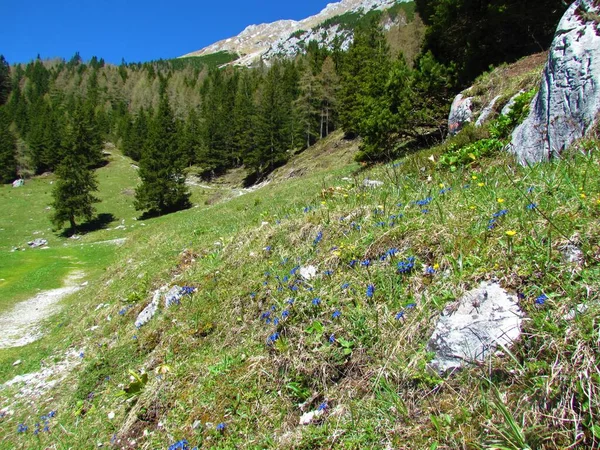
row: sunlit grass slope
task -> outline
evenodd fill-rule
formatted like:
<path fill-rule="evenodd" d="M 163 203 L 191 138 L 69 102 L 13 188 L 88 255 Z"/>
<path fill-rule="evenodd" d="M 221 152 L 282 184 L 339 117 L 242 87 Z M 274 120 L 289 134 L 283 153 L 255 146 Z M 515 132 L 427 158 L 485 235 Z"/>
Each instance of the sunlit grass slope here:
<path fill-rule="evenodd" d="M 115 264 L 50 322 L 51 335 L 26 350 L 23 367 L 9 365 L 21 352 L 0 352 L 1 380 L 32 369 L 42 355 L 58 354 L 70 346 L 86 349 L 80 364 L 54 392 L 30 405 L 19 407 L 0 422 L 3 448 L 90 448 L 99 444 L 121 448 L 166 448 L 184 439 L 201 448 L 541 448 L 590 447 L 598 436 L 597 313 L 600 248 L 600 155 L 574 150 L 562 160 L 529 168 L 518 167 L 511 156 L 502 153 L 447 172 L 436 167 L 440 149 L 431 149 L 367 170 L 352 164 L 314 166 L 300 172 L 283 169 L 268 186 L 229 201 L 157 218 L 131 230 Z M 496 355 L 488 365 L 468 367 L 446 379 L 427 370 L 426 343 L 443 308 L 483 280 L 494 280 L 517 294 L 526 317 L 522 338 L 508 351 Z M 195 287 L 198 291 L 137 330 L 132 323 L 158 287 L 175 284 Z M 568 244 L 582 249 L 584 262 L 580 268 L 565 261 L 563 251 Z M 32 434 L 36 421 L 50 410 L 57 411 L 46 433 Z M 322 417 L 309 426 L 298 425 L 302 413 L 322 409 Z M 335 145 L 348 145 L 337 138 L 314 150 L 314 157 Z M 300 268 L 315 267 L 314 279 L 301 279 Z M 380 188 L 363 188 L 363 178 L 384 182 Z M 569 319 L 566 314 L 583 303 L 589 309 Z M 30 426 L 28 432 L 18 433 L 18 424 Z M 109 305 L 94 312 L 98 303 Z"/>

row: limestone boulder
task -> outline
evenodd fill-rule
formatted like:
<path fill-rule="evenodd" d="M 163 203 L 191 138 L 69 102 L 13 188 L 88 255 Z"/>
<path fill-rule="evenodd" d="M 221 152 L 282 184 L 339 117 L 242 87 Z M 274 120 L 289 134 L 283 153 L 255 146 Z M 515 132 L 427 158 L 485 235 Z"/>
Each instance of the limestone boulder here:
<path fill-rule="evenodd" d="M 438 321 L 434 332 L 427 345 L 427 350 L 436 354 L 429 367 L 442 374 L 457 369 L 469 364 L 477 364 L 482 362 L 500 347 L 504 346 L 508 348 L 518 339 L 521 333 L 522 313 L 518 305 L 518 298 L 504 290 L 498 283 L 481 283 L 479 288 L 466 293 L 463 297 L 446 307 Z"/>
<path fill-rule="evenodd" d="M 544 70 L 539 92 L 532 101 L 528 118 L 514 131 L 509 149 L 516 154 L 520 163 L 524 165 L 545 161 L 558 156 L 576 140 L 586 135 L 595 125 L 600 108 L 600 25 L 598 21 L 600 6 L 593 0 L 577 0 L 567 11 L 560 22 L 551 47 L 547 64 Z"/>

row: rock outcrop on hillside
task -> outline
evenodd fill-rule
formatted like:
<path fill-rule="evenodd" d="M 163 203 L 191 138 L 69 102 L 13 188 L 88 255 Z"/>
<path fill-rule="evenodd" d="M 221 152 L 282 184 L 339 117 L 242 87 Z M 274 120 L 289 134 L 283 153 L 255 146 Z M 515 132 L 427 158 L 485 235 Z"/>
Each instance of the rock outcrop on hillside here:
<path fill-rule="evenodd" d="M 513 133 L 511 149 L 517 156 L 521 164 L 537 163 L 558 156 L 576 140 L 585 136 L 595 124 L 600 108 L 600 25 L 597 18 L 600 13 L 600 4 L 595 0 L 577 0 L 568 10 L 559 24 L 543 76 L 539 92 L 532 102 L 529 116 Z"/>

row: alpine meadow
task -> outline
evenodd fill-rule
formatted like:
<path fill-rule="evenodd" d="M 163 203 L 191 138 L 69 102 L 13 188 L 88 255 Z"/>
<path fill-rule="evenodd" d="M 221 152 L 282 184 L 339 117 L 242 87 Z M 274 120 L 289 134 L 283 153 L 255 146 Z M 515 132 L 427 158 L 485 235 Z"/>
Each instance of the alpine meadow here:
<path fill-rule="evenodd" d="M 111 64 L 100 57 L 38 58 L 22 63 L 0 60 L 0 449 L 462 449 L 600 449 L 600 1 L 434 0 L 342 0 L 307 18 L 250 25 L 239 34 L 178 58 Z"/>

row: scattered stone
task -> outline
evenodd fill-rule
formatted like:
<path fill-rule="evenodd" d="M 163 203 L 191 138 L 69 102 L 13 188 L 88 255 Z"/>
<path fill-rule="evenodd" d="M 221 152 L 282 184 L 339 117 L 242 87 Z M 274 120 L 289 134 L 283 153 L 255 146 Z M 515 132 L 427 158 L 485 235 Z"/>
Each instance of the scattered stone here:
<path fill-rule="evenodd" d="M 480 287 L 467 293 L 460 299 L 447 307 L 443 312 L 438 322 L 435 330 L 427 345 L 427 350 L 435 353 L 435 357 L 429 366 L 440 373 L 460 368 L 466 364 L 482 362 L 501 345 L 508 347 L 521 335 L 522 313 L 518 305 L 516 296 L 508 293 L 496 283 L 484 282 Z"/>
<path fill-rule="evenodd" d="M 95 311 L 95 312 L 108 306 L 110 305 L 102 303 L 98 305 L 97 306 L 94 311 Z"/>
<path fill-rule="evenodd" d="M 126 230 L 126 226 L 124 225 L 120 225 L 118 226 L 117 226 L 113 229 L 116 230 Z"/>
<path fill-rule="evenodd" d="M 453 135 L 457 134 L 466 124 L 471 122 L 473 117 L 472 104 L 472 97 L 465 98 L 462 94 L 458 94 L 452 104 L 448 120 L 448 125 L 450 134 Z"/>
<path fill-rule="evenodd" d="M 376 188 L 381 187 L 385 184 L 383 182 L 375 180 L 365 179 L 363 182 L 363 186 L 365 187 L 372 188 Z"/>
<path fill-rule="evenodd" d="M 310 280 L 316 277 L 317 273 L 317 268 L 314 266 L 306 266 L 308 267 L 304 267 L 300 268 L 299 272 L 301 276 L 302 277 L 306 280 Z"/>
<path fill-rule="evenodd" d="M 303 426 L 309 425 L 317 421 L 323 416 L 324 412 L 324 410 L 317 410 L 309 412 L 308 412 L 302 415 L 300 419 L 300 425 L 305 425 Z"/>
<path fill-rule="evenodd" d="M 29 242 L 26 244 L 32 248 L 37 248 L 47 246 L 48 242 L 46 239 L 43 239 L 39 238 Z"/>
<path fill-rule="evenodd" d="M 15 361 L 12 365 L 14 367 L 19 365 L 23 362 L 20 360 Z"/>
<path fill-rule="evenodd" d="M 162 293 L 167 288 L 163 287 L 155 291 L 153 296 L 153 300 L 138 316 L 135 323 L 136 328 L 140 328 L 142 326 L 148 323 L 155 315 L 157 313 Z"/>
<path fill-rule="evenodd" d="M 197 420 L 193 423 L 192 428 L 193 430 L 197 430 L 201 428 L 202 426 L 202 422 L 199 420 Z"/>
<path fill-rule="evenodd" d="M 477 127 L 481 127 L 490 117 L 493 113 L 496 102 L 502 97 L 498 95 L 483 109 L 479 117 L 476 122 L 475 126 Z"/>
<path fill-rule="evenodd" d="M 501 115 L 503 116 L 507 116 L 512 110 L 512 109 L 516 102 L 516 99 L 525 92 L 524 90 L 520 90 L 520 91 L 510 98 L 506 105 L 505 105 L 501 111 Z"/>
<path fill-rule="evenodd" d="M 165 295 L 165 308 L 169 309 L 168 308 L 175 305 L 179 305 L 182 297 L 182 288 L 178 286 L 173 286 Z"/>
<path fill-rule="evenodd" d="M 583 304 L 578 304 L 575 309 L 572 309 L 565 315 L 563 317 L 564 320 L 569 321 L 574 320 L 577 316 L 585 313 L 589 308 L 588 306 Z"/>
<path fill-rule="evenodd" d="M 69 238 L 75 240 L 80 240 L 81 238 L 81 236 L 76 234 L 73 235 Z"/>
<path fill-rule="evenodd" d="M 572 264 L 578 267 L 583 267 L 585 260 L 584 255 L 582 251 L 579 247 L 572 243 L 568 243 L 561 248 L 562 256 L 563 260 L 568 264 Z"/>
<path fill-rule="evenodd" d="M 24 186 L 24 181 L 23 179 L 20 179 L 13 181 L 12 186 L 14 188 L 18 188 Z"/>
<path fill-rule="evenodd" d="M 546 161 L 561 154 L 575 141 L 583 137 L 595 126 L 600 108 L 600 32 L 598 23 L 592 18 L 600 15 L 600 5 L 594 0 L 577 0 L 569 8 L 560 22 L 550 50 L 549 59 L 544 71 L 539 92 L 532 101 L 529 116 L 513 133 L 510 150 L 517 155 L 519 162 L 524 165 Z"/>
<path fill-rule="evenodd" d="M 112 411 L 108 413 L 107 416 L 109 420 L 113 420 L 115 417 L 115 413 Z"/>

